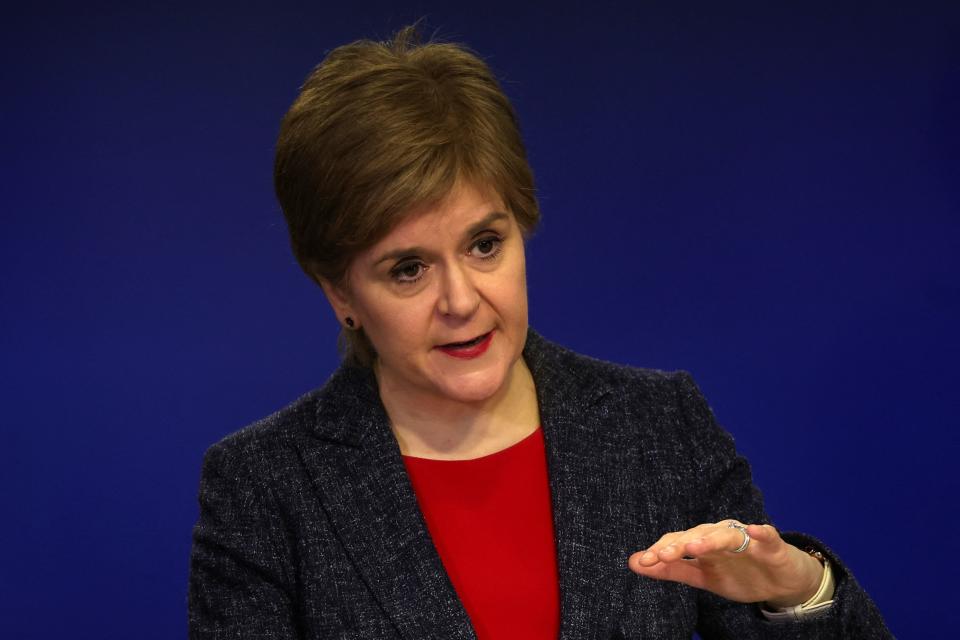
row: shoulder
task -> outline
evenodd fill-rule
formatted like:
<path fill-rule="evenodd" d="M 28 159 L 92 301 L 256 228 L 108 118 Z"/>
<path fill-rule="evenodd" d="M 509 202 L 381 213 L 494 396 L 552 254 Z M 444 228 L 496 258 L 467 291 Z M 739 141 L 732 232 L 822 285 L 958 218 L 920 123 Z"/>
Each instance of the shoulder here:
<path fill-rule="evenodd" d="M 684 371 L 670 372 L 613 363 L 582 355 L 549 342 L 535 334 L 530 337 L 528 365 L 533 373 L 541 403 L 541 413 L 547 426 L 567 440 L 568 455 L 602 455 L 605 469 L 625 477 L 643 477 L 648 482 L 662 484 L 663 479 L 683 479 L 682 499 L 675 483 L 663 484 L 663 488 L 677 494 L 678 504 L 685 504 L 685 514 L 704 510 L 698 494 L 717 495 L 718 478 L 740 478 L 749 493 L 749 467 L 736 452 L 732 436 L 717 423 L 712 411 L 690 375 Z"/>
<path fill-rule="evenodd" d="M 305 394 L 279 410 L 223 438 L 208 449 L 207 458 L 217 458 L 224 462 L 233 461 L 255 465 L 268 461 L 276 462 L 277 456 L 290 455 L 297 443 L 306 438 L 313 438 L 337 440 L 350 439 L 350 424 L 361 422 L 361 418 L 371 413 L 378 403 L 371 372 L 367 370 L 341 365 L 322 386 Z"/>
<path fill-rule="evenodd" d="M 252 466 L 260 466 L 289 448 L 314 422 L 323 394 L 323 386 L 307 393 L 281 409 L 225 436 L 207 449 L 204 459 L 204 468 L 217 467 L 232 474 L 237 474 Z"/>
<path fill-rule="evenodd" d="M 700 393 L 690 374 L 684 370 L 672 371 L 640 367 L 606 361 L 582 354 L 552 342 L 531 330 L 524 354 L 538 384 L 544 384 L 548 386 L 573 387 L 583 390 L 593 389 L 600 393 L 629 398 L 633 397 L 655 404 L 677 404 L 685 398 L 698 397 Z"/>
<path fill-rule="evenodd" d="M 637 443 L 655 440 L 662 451 L 668 449 L 699 459 L 711 458 L 718 453 L 729 455 L 732 450 L 732 438 L 717 422 L 712 410 L 689 373 L 685 371 L 665 371 L 613 363 L 580 354 L 551 342 L 531 331 L 525 355 L 537 386 L 542 412 L 549 417 L 562 416 L 570 420 L 593 421 L 604 426 L 605 437 L 616 440 L 624 447 L 636 447 Z"/>

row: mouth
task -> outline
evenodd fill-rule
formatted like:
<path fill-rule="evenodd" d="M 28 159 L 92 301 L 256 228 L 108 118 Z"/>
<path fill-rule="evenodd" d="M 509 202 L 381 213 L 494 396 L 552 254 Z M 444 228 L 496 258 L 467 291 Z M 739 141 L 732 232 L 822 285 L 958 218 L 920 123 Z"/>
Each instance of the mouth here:
<path fill-rule="evenodd" d="M 455 342 L 439 345 L 437 348 L 444 353 L 453 357 L 464 359 L 470 359 L 478 357 L 484 353 L 489 347 L 495 331 L 490 331 L 468 341 L 462 342 Z"/>

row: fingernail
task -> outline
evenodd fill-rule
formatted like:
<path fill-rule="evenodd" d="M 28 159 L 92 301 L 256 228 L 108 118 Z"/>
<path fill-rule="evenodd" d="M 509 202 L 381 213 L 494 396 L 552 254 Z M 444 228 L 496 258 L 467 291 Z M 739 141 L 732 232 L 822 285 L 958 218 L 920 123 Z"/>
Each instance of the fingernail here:
<path fill-rule="evenodd" d="M 649 561 L 654 559 L 655 557 L 653 553 L 649 551 L 646 551 L 640 558 L 644 561 Z"/>

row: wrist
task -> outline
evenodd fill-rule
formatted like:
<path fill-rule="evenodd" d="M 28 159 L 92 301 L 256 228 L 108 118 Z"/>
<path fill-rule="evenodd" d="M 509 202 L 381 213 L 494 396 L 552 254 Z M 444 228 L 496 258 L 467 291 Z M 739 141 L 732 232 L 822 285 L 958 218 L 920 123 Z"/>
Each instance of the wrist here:
<path fill-rule="evenodd" d="M 803 571 L 806 576 L 803 589 L 799 591 L 765 601 L 765 606 L 772 609 L 783 609 L 798 606 L 807 602 L 820 591 L 825 575 L 825 560 L 819 552 L 805 551 L 795 550 L 803 556 Z"/>

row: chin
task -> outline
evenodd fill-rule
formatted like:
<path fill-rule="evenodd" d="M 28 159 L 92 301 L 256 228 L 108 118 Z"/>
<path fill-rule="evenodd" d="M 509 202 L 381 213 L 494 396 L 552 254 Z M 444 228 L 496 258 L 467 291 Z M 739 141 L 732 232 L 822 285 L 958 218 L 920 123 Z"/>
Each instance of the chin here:
<path fill-rule="evenodd" d="M 486 401 L 494 396 L 504 387 L 507 377 L 503 371 L 491 371 L 477 372 L 459 376 L 446 376 L 440 388 L 441 393 L 451 399 L 466 403 L 474 403 Z"/>

